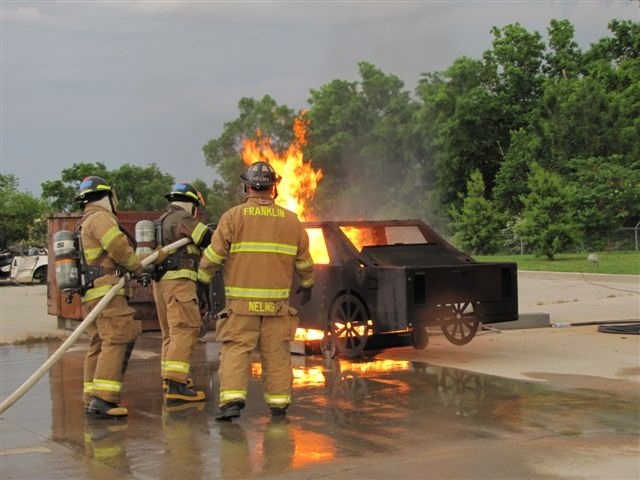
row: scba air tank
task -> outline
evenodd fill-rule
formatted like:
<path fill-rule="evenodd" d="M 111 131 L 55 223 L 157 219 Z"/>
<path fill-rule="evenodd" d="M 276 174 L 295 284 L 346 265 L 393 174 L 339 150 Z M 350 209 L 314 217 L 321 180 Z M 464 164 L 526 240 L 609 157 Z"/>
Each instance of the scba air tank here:
<path fill-rule="evenodd" d="M 64 230 L 60 230 L 54 234 L 53 241 L 55 260 L 55 268 L 56 284 L 59 290 L 63 292 L 72 292 L 80 289 L 80 272 L 78 251 L 76 245 L 74 232 Z"/>
<path fill-rule="evenodd" d="M 144 258 L 153 253 L 156 246 L 155 229 L 155 225 L 153 221 L 147 220 L 141 220 L 136 223 L 135 230 L 135 237 L 137 246 L 136 251 L 140 258 Z M 145 273 L 152 273 L 154 268 L 152 264 L 145 267 Z"/>

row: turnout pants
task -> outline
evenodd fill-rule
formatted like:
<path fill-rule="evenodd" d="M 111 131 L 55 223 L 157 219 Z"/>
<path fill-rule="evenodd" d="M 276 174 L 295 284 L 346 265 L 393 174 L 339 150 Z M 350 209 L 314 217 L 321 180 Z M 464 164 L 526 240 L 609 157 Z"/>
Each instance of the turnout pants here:
<path fill-rule="evenodd" d="M 153 289 L 158 318 L 163 337 L 161 357 L 161 373 L 162 377 L 186 384 L 189 377 L 191 356 L 202 321 L 199 309 L 195 282 L 189 279 L 171 279 L 154 282 Z"/>
<path fill-rule="evenodd" d="M 131 353 L 131 348 L 137 337 L 137 328 L 134 321 L 134 309 L 129 306 L 126 297 L 120 295 L 116 295 L 86 330 L 89 338 L 89 345 L 84 364 L 84 382 L 83 395 L 84 401 L 88 402 L 91 396 L 96 396 L 106 401 L 118 404 L 121 400 L 122 382 L 128 359 L 127 355 Z M 87 316 L 101 299 L 95 299 L 82 304 L 83 318 Z"/>
<path fill-rule="evenodd" d="M 246 400 L 250 370 L 250 361 L 251 353 L 256 347 L 259 351 L 262 367 L 262 377 L 264 384 L 264 399 L 269 406 L 286 407 L 291 403 L 293 377 L 290 354 L 290 340 L 294 337 L 298 322 L 297 312 L 291 307 L 286 315 L 264 316 L 242 315 L 235 313 L 230 309 L 224 310 L 216 327 L 216 339 L 222 343 L 219 368 L 220 396 L 219 403 L 220 407 L 235 400 Z"/>

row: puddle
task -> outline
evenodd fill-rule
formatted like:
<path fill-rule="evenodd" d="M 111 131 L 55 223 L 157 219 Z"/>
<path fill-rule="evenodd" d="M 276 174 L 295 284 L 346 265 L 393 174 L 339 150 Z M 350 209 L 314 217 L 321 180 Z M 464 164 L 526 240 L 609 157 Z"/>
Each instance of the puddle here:
<path fill-rule="evenodd" d="M 294 404 L 285 419 L 272 419 L 263 400 L 259 362 L 253 362 L 247 405 L 238 421 L 223 424 L 213 420 L 217 402 L 217 345 L 199 342 L 194 353 L 192 376 L 197 387 L 205 390 L 207 401 L 170 410 L 163 406 L 159 362 L 159 338 L 139 340 L 125 379 L 124 404 L 131 411 L 125 421 L 88 421 L 83 414 L 81 401 L 83 348 L 75 348 L 66 354 L 37 385 L 2 415 L 2 424 L 17 429 L 19 434 L 3 436 L 3 473 L 7 478 L 36 476 L 56 464 L 52 477 L 119 478 L 238 478 L 285 474 L 287 478 L 314 478 L 319 471 L 329 478 L 340 477 L 326 472 L 343 472 L 343 478 L 357 478 L 372 469 L 393 474 L 393 462 L 380 460 L 400 457 L 405 479 L 416 459 L 408 453 L 421 448 L 443 477 L 471 477 L 482 462 L 508 462 L 504 475 L 537 476 L 544 465 L 544 478 L 552 478 L 553 467 L 540 460 L 552 445 L 563 444 L 587 456 L 602 449 L 615 448 L 619 454 L 636 457 L 640 426 L 640 409 L 637 395 L 621 390 L 586 389 L 578 377 L 574 388 L 558 389 L 542 383 L 507 379 L 409 361 L 375 358 L 360 362 L 295 356 Z M 25 348 L 5 346 L 0 349 L 2 361 L 1 391 L 3 399 L 29 377 L 59 344 Z M 48 448 L 61 445 L 73 461 L 61 468 L 53 459 L 61 454 L 31 453 L 37 459 L 25 463 L 26 454 L 17 454 L 15 449 Z M 484 455 L 463 455 L 451 464 L 443 460 L 466 450 Z M 345 476 L 344 461 L 359 468 Z M 530 373 L 535 378 L 548 379 L 548 373 Z"/>

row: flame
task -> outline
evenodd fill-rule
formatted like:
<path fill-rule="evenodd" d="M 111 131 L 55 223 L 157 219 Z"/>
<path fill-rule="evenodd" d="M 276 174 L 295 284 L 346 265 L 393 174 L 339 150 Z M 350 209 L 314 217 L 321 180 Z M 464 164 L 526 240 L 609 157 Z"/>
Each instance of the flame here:
<path fill-rule="evenodd" d="M 373 240 L 371 230 L 366 228 L 361 228 L 349 226 L 341 226 L 340 229 L 349 239 L 360 252 L 364 246 L 377 244 Z"/>
<path fill-rule="evenodd" d="M 275 200 L 277 204 L 295 213 L 301 221 L 310 221 L 315 219 L 309 205 L 323 176 L 322 169 L 313 170 L 310 162 L 304 162 L 302 149 L 307 143 L 306 132 L 309 122 L 303 112 L 299 117 L 295 118 L 293 128 L 295 140 L 282 155 L 275 152 L 271 146 L 271 138 L 262 136 L 261 131 L 257 132 L 258 140 L 244 140 L 241 154 L 244 164 L 249 165 L 258 161 L 267 161 L 282 178 L 278 186 L 278 196 Z"/>

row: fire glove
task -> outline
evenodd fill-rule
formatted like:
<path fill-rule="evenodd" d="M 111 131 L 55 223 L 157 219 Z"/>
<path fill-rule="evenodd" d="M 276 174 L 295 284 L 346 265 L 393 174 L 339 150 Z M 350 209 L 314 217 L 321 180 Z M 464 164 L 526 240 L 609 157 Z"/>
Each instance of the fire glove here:
<path fill-rule="evenodd" d="M 201 310 L 201 315 L 202 323 L 201 325 L 198 333 L 197 338 L 201 338 L 206 334 L 209 329 L 211 321 L 211 313 L 208 311 L 204 312 L 204 314 Z"/>
<path fill-rule="evenodd" d="M 198 339 L 205 335 L 209 328 L 210 323 L 211 319 L 211 311 L 209 295 L 209 285 L 199 281 L 196 284 L 196 290 L 198 299 L 200 315 L 202 320 L 202 324 L 198 334 Z"/>
<path fill-rule="evenodd" d="M 158 252 L 157 253 L 156 261 L 152 262 L 157 265 L 159 265 L 163 263 L 167 258 L 169 256 L 169 252 L 165 251 L 161 248 L 157 248 L 154 253 Z"/>
<path fill-rule="evenodd" d="M 210 311 L 209 294 L 209 286 L 203 282 L 198 281 L 196 284 L 196 290 L 199 304 L 199 308 L 201 312 L 206 311 Z"/>
<path fill-rule="evenodd" d="M 302 295 L 300 302 L 300 305 L 304 305 L 310 301 L 312 296 L 312 287 L 299 287 L 296 292 L 297 293 L 301 293 Z"/>

